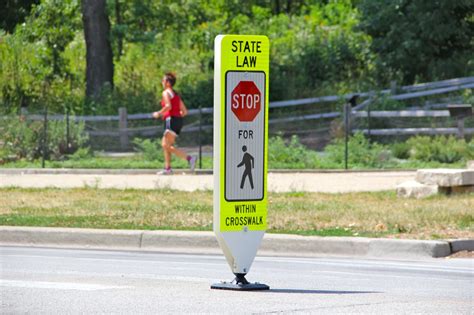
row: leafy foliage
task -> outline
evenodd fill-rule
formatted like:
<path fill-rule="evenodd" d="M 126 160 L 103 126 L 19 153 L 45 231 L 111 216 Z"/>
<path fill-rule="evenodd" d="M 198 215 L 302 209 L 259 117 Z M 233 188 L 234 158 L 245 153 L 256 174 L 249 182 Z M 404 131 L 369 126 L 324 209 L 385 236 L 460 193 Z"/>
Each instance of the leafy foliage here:
<path fill-rule="evenodd" d="M 408 139 L 407 143 L 410 148 L 409 151 L 409 158 L 427 162 L 431 161 L 435 161 L 443 163 L 451 163 L 459 161 L 463 159 L 466 160 L 474 158 L 474 144 L 472 140 L 468 143 L 463 139 L 457 139 L 452 136 L 445 137 L 445 136 L 430 137 L 426 136 L 419 136 Z"/>
<path fill-rule="evenodd" d="M 348 163 L 350 167 L 361 168 L 385 168 L 391 166 L 389 162 L 391 157 L 390 153 L 383 145 L 376 143 L 370 143 L 367 138 L 366 139 L 362 133 L 356 133 L 355 135 L 349 138 L 348 145 L 348 149 L 350 153 L 348 156 Z M 337 138 L 334 142 L 326 147 L 327 159 L 341 166 L 344 166 L 345 156 L 345 142 L 343 138 Z"/>
<path fill-rule="evenodd" d="M 316 152 L 308 149 L 301 144 L 297 136 L 293 136 L 289 141 L 286 141 L 280 136 L 269 138 L 268 159 L 269 168 L 280 169 L 280 168 L 299 169 L 312 169 L 319 168 L 319 159 Z"/>
<path fill-rule="evenodd" d="M 213 42 L 216 35 L 226 33 L 267 35 L 271 41 L 270 92 L 271 101 L 342 93 L 379 86 L 397 78 L 402 78 L 408 83 L 418 80 L 430 80 L 473 74 L 474 62 L 472 58 L 474 31 L 472 16 L 474 6 L 470 0 L 453 1 L 365 0 L 328 0 L 292 1 L 254 0 L 160 1 L 156 0 L 136 1 L 111 0 L 107 2 L 112 28 L 110 36 L 114 51 L 114 90 L 105 91 L 101 97 L 93 102 L 84 102 L 85 49 L 79 0 L 55 0 L 29 1 L 8 2 L 8 12 L 24 12 L 25 23 L 13 26 L 14 21 L 7 21 L 9 26 L 2 26 L 8 33 L 0 31 L 0 110 L 4 113 L 18 112 L 20 107 L 28 107 L 31 111 L 46 107 L 57 112 L 64 112 L 65 108 L 73 109 L 76 113 L 93 114 L 116 114 L 119 107 L 127 107 L 129 113 L 144 112 L 153 110 L 161 89 L 160 78 L 165 71 L 175 71 L 178 75 L 177 88 L 190 108 L 208 107 L 212 104 L 213 74 Z"/>
<path fill-rule="evenodd" d="M 43 46 L 40 52 L 40 58 L 43 64 L 47 67 L 48 71 L 43 74 L 47 79 L 52 80 L 51 76 L 66 76 L 69 72 L 64 60 L 61 56 L 69 43 L 73 40 L 75 33 L 75 29 L 79 29 L 80 21 L 78 14 L 79 2 L 75 0 L 59 1 L 61 0 L 43 0 L 41 4 L 34 6 L 28 20 L 17 32 L 30 42 L 41 43 Z"/>
<path fill-rule="evenodd" d="M 391 145 L 391 151 L 394 157 L 400 159 L 408 159 L 410 155 L 410 144 L 406 142 L 398 142 Z"/>
<path fill-rule="evenodd" d="M 379 56 L 379 71 L 389 70 L 403 79 L 405 83 L 410 84 L 418 80 L 428 81 L 437 78 L 447 78 L 472 74 L 474 67 L 474 61 L 472 51 L 474 51 L 474 2 L 470 0 L 442 1 L 422 0 L 418 1 L 404 0 L 362 0 L 359 5 L 362 15 L 359 27 L 373 38 L 372 48 Z"/>
<path fill-rule="evenodd" d="M 386 95 L 378 95 L 370 105 L 370 110 L 394 111 L 406 109 L 406 105 L 403 103 L 399 101 L 391 99 Z"/>
<path fill-rule="evenodd" d="M 64 159 L 66 155 L 74 152 L 87 143 L 88 138 L 84 131 L 84 124 L 80 123 L 76 124 L 72 123 L 69 126 L 69 143 L 67 139 L 67 125 L 65 121 L 49 121 L 46 134 L 46 142 L 44 142 L 45 136 L 43 121 L 27 121 L 20 117 L 11 116 L 4 118 L 4 124 L 2 132 L 0 136 L 0 146 L 1 152 L 0 161 L 15 160 L 25 159 L 31 161 L 37 159 L 42 156 L 43 151 L 43 147 L 47 149 L 46 154 L 49 159 L 54 160 L 59 160 Z"/>
<path fill-rule="evenodd" d="M 70 58 L 73 53 L 69 45 L 76 37 L 80 31 L 79 1 L 75 0 L 60 1 L 56 0 L 44 0 L 39 4 L 32 7 L 31 13 L 24 23 L 17 27 L 14 34 L 0 34 L 0 85 L 0 101 L 5 105 L 1 107 L 0 112 L 8 113 L 17 112 L 20 107 L 28 107 L 32 109 L 44 108 L 46 106 L 54 110 L 62 109 L 67 106 L 71 108 L 78 104 L 80 99 L 74 90 L 74 82 L 78 83 L 83 76 L 84 67 L 75 65 L 71 66 L 71 61 L 76 62 L 75 58 Z M 80 89 L 84 88 L 80 83 Z"/>
<path fill-rule="evenodd" d="M 5 30 L 6 32 L 11 33 L 13 32 L 17 24 L 23 23 L 26 18 L 30 13 L 32 5 L 39 3 L 39 0 L 5 0 L 0 2 L 0 28 Z"/>
<path fill-rule="evenodd" d="M 330 1 L 326 4 L 316 1 L 294 1 L 284 4 L 274 1 L 251 0 L 241 1 L 159 1 L 153 0 L 128 2 L 117 0 L 108 2 L 108 10 L 112 25 L 111 37 L 115 53 L 115 90 L 105 91 L 101 98 L 92 103 L 84 101 L 85 48 L 78 0 L 59 1 L 53 0 L 44 0 L 34 7 L 26 22 L 12 34 L 5 34 L 0 42 L 0 101 L 7 105 L 4 110 L 8 112 L 17 112 L 20 106 L 26 106 L 31 110 L 48 106 L 52 111 L 63 112 L 65 107 L 73 108 L 76 113 L 93 114 L 115 114 L 118 107 L 127 107 L 129 113 L 150 111 L 154 108 L 161 89 L 160 80 L 163 73 L 171 70 L 178 74 L 177 88 L 190 108 L 207 107 L 212 105 L 213 73 L 213 42 L 216 35 L 224 33 L 249 34 L 263 34 L 269 36 L 271 42 L 270 97 L 274 100 L 310 96 L 320 93 L 344 91 L 363 82 L 373 58 L 369 49 L 370 38 L 361 32 L 352 30 L 358 22 L 358 12 L 349 1 Z"/>
<path fill-rule="evenodd" d="M 143 158 L 148 161 L 158 161 L 162 162 L 163 160 L 163 152 L 161 146 L 161 139 L 157 139 L 155 140 L 135 138 L 133 141 L 133 143 L 137 151 L 142 153 Z"/>

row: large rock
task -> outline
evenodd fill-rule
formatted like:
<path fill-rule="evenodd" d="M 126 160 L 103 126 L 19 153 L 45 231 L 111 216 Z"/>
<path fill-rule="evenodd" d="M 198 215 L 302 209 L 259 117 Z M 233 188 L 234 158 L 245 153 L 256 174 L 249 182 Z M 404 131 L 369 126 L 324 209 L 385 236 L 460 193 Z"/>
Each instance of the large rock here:
<path fill-rule="evenodd" d="M 467 168 L 468 169 L 474 169 L 474 160 L 470 160 L 469 161 L 468 160 L 466 164 Z"/>
<path fill-rule="evenodd" d="M 438 187 L 439 193 L 450 194 L 461 194 L 474 193 L 474 185 L 469 185 L 467 186 L 462 186 L 442 187 Z"/>
<path fill-rule="evenodd" d="M 426 169 L 424 170 L 418 170 L 416 176 L 416 180 L 422 184 L 431 185 L 436 185 L 444 187 L 463 186 L 474 185 L 474 169 Z"/>
<path fill-rule="evenodd" d="M 414 198 L 422 198 L 437 194 L 438 192 L 438 187 L 435 185 L 425 185 L 413 180 L 407 181 L 402 183 L 397 186 L 396 190 L 399 197 Z"/>
<path fill-rule="evenodd" d="M 465 250 L 470 251 L 474 251 L 474 239 L 455 239 L 457 240 L 452 240 L 450 241 L 452 252 L 453 253 L 454 253 Z"/>

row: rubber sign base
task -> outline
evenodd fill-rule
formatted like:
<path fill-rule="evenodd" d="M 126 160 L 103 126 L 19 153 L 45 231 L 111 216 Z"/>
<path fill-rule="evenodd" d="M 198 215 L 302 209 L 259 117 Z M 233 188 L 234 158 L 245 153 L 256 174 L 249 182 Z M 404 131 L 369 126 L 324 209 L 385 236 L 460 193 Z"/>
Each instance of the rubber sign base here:
<path fill-rule="evenodd" d="M 211 289 L 227 290 L 244 291 L 249 291 L 268 290 L 270 289 L 268 285 L 263 284 L 259 283 L 249 283 L 245 278 L 245 274 L 236 274 L 236 278 L 231 282 L 223 282 L 211 285 Z"/>

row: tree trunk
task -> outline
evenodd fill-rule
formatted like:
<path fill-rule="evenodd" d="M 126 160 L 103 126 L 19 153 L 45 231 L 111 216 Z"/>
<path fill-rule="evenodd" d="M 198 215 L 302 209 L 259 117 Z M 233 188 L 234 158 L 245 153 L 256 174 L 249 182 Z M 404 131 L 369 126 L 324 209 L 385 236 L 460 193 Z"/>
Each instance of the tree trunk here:
<path fill-rule="evenodd" d="M 280 14 L 280 0 L 275 0 L 275 9 L 274 13 L 277 15 Z"/>
<path fill-rule="evenodd" d="M 106 12 L 106 0 L 82 0 L 82 6 L 83 20 L 86 48 L 86 96 L 90 98 L 94 98 L 98 97 L 105 86 L 109 86 L 113 89 L 113 74 L 114 70 L 113 61 L 113 55 L 109 39 L 110 33 L 110 24 L 108 16 Z"/>
<path fill-rule="evenodd" d="M 118 55 L 116 56 L 118 61 L 119 61 L 122 54 L 123 46 L 123 35 L 121 31 L 117 33 L 117 53 Z M 115 0 L 115 4 L 116 24 L 120 26 L 121 26 L 122 22 L 122 18 L 121 11 L 120 2 L 119 0 Z"/>

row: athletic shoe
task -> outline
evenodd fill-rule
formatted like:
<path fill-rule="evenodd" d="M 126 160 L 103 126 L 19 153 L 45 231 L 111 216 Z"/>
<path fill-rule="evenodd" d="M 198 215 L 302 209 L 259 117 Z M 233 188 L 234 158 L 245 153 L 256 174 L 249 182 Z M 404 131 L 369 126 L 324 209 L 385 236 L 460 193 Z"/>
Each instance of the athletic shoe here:
<path fill-rule="evenodd" d="M 156 173 L 158 175 L 172 175 L 173 172 L 172 169 L 164 169 Z"/>
<path fill-rule="evenodd" d="M 193 171 L 195 170 L 196 163 L 197 157 L 193 156 L 192 156 L 189 161 L 190 170 Z"/>

